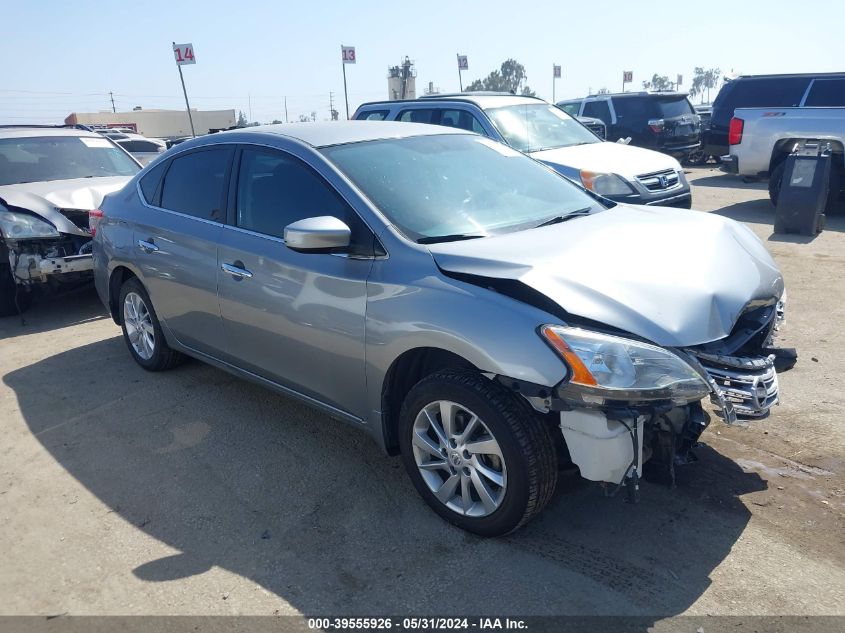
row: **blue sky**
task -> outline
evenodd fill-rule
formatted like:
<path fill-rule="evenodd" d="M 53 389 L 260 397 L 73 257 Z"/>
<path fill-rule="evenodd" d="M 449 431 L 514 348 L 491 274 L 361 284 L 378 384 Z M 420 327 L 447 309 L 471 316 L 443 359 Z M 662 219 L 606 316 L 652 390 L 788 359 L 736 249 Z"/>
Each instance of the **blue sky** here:
<path fill-rule="evenodd" d="M 464 84 L 488 73 L 512 56 L 525 65 L 529 84 L 543 98 L 552 97 L 552 63 L 563 65 L 563 78 L 557 81 L 556 98 L 577 97 L 604 86 L 618 91 L 623 70 L 634 71 L 634 89 L 655 72 L 673 78 L 681 72 L 688 88 L 695 65 L 743 73 L 843 71 L 845 43 L 825 26 L 845 24 L 845 2 L 833 0 L 708 1 L 704 2 L 596 1 L 589 3 L 501 0 L 430 3 L 323 0 L 319 2 L 256 1 L 230 2 L 185 0 L 129 2 L 3 0 L 3 35 L 0 39 L 0 123 L 60 122 L 68 112 L 110 110 L 109 91 L 114 92 L 117 109 L 185 107 L 170 42 L 193 42 L 198 64 L 183 68 L 192 106 L 202 109 L 234 108 L 252 112 L 252 120 L 284 119 L 284 98 L 287 94 L 290 119 L 316 111 L 319 120 L 329 116 L 329 91 L 334 93 L 336 108 L 344 112 L 340 44 L 356 45 L 358 64 L 347 67 L 350 112 L 362 101 L 387 97 L 387 68 L 407 56 L 416 62 L 418 92 L 431 81 L 445 92 L 459 89 L 455 53 L 468 54 L 470 71 L 464 73 Z"/>

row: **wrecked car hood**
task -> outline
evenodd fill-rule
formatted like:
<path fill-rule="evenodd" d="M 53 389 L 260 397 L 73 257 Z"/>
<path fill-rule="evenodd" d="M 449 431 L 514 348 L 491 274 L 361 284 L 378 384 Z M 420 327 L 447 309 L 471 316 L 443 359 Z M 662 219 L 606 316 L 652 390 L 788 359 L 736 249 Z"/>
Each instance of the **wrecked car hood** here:
<path fill-rule="evenodd" d="M 481 239 L 435 244 L 428 246 L 438 266 L 443 270 L 491 278 L 517 280 L 551 299 L 569 313 L 612 326 L 665 346 L 686 347 L 726 337 L 749 301 L 778 299 L 783 291 L 783 279 L 776 265 L 759 239 L 746 226 L 718 215 L 670 208 L 618 205 L 614 208 L 559 224 Z"/>
<path fill-rule="evenodd" d="M 84 236 L 88 236 L 87 232 L 77 227 L 70 220 L 60 213 L 59 209 L 72 209 L 91 210 L 99 207 L 105 195 L 119 190 L 133 177 L 127 176 L 88 178 L 26 183 L 0 186 L 0 201 L 9 208 L 16 207 L 37 214 L 50 222 L 62 233 Z"/>
<path fill-rule="evenodd" d="M 677 160 L 667 155 L 651 150 L 613 142 L 599 142 L 532 152 L 530 156 L 555 168 L 575 167 L 585 170 L 604 173 L 614 173 L 631 180 L 639 175 L 667 170 L 681 171 L 681 167 Z"/>

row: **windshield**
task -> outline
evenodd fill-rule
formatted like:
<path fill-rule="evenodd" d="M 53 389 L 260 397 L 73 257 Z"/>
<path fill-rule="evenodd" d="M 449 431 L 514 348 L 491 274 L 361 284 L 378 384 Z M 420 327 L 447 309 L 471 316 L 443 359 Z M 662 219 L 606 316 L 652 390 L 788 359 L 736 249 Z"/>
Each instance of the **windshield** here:
<path fill-rule="evenodd" d="M 563 112 L 558 108 L 547 104 L 538 103 L 510 106 L 485 110 L 509 145 L 520 151 L 529 152 L 581 144 L 603 142 L 599 138 L 574 119 Z"/>
<path fill-rule="evenodd" d="M 132 176 L 142 168 L 107 139 L 100 137 L 48 136 L 0 139 L 0 185 L 95 177 L 120 176 Z"/>
<path fill-rule="evenodd" d="M 449 134 L 363 142 L 324 148 L 322 152 L 344 172 L 399 230 L 411 239 L 427 242 L 473 236 L 481 237 L 535 226 L 556 217 L 585 209 L 603 210 L 595 200 L 564 178 L 530 158 L 500 143 L 475 135 Z"/>

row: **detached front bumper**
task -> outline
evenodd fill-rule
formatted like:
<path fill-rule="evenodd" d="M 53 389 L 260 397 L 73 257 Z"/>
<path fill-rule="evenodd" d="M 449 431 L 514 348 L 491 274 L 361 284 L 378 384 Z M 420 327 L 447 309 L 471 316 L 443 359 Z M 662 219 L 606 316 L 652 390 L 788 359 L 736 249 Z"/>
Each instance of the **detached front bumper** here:
<path fill-rule="evenodd" d="M 721 170 L 726 173 L 734 175 L 739 175 L 739 168 L 738 157 L 734 155 L 724 155 L 720 157 L 721 161 Z"/>
<path fill-rule="evenodd" d="M 44 283 L 50 278 L 55 278 L 72 273 L 90 273 L 93 269 L 93 259 L 91 254 L 84 254 L 60 257 L 44 257 L 35 254 L 21 253 L 16 260 L 15 275 L 18 280 L 24 283 L 31 282 L 35 283 L 39 282 Z"/>

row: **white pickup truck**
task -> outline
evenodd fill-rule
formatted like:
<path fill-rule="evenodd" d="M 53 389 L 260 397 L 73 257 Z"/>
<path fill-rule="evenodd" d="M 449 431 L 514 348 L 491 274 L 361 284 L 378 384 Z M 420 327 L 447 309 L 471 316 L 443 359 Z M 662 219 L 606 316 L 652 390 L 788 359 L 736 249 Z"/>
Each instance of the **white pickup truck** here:
<path fill-rule="evenodd" d="M 737 108 L 730 122 L 728 138 L 730 147 L 729 155 L 721 157 L 723 171 L 748 177 L 769 177 L 769 198 L 776 204 L 786 158 L 792 151 L 797 142 L 805 140 L 819 140 L 829 142 L 833 156 L 831 172 L 829 208 L 839 195 L 843 180 L 843 148 L 845 144 L 845 107 L 790 107 L 784 108 L 759 107 L 755 108 Z"/>

